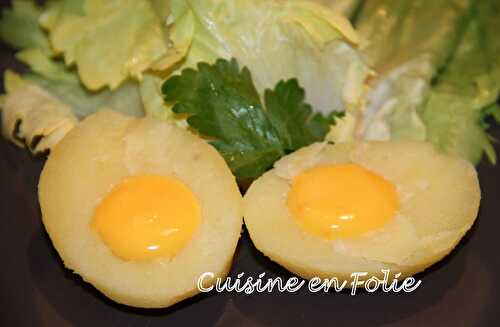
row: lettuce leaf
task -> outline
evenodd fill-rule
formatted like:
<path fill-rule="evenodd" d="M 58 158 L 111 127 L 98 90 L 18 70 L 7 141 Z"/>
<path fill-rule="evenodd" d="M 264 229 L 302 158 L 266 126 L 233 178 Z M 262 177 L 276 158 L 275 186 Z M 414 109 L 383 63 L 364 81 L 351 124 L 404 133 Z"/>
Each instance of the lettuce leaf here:
<path fill-rule="evenodd" d="M 490 128 L 492 124 L 496 124 L 499 125 L 500 123 L 500 103 L 498 102 L 497 102 L 487 107 L 482 111 L 481 116 L 481 125 L 484 130 L 486 130 Z"/>
<path fill-rule="evenodd" d="M 57 61 L 47 56 L 39 49 L 28 49 L 20 52 L 16 55 L 18 59 L 28 65 L 34 73 L 25 74 L 24 79 L 28 80 L 36 84 L 70 107 L 73 112 L 78 118 L 82 118 L 103 108 L 110 108 L 132 116 L 140 116 L 144 115 L 144 107 L 142 102 L 138 83 L 134 81 L 128 81 L 114 91 L 107 90 L 95 91 L 90 91 L 82 85 L 75 70 L 65 66 L 63 62 Z"/>
<path fill-rule="evenodd" d="M 470 99 L 455 94 L 447 93 L 432 92 L 423 112 L 423 117 L 428 130 L 427 140 L 432 143 L 439 149 L 449 154 L 455 155 L 468 160 L 474 163 L 478 163 L 481 158 L 484 150 L 488 155 L 490 160 L 494 163 L 496 162 L 496 157 L 488 136 L 480 125 L 481 112 L 477 110 L 472 110 Z"/>
<path fill-rule="evenodd" d="M 167 105 L 163 98 L 161 88 L 163 81 L 163 79 L 158 76 L 151 74 L 145 74 L 139 88 L 141 100 L 144 107 L 144 111 L 147 116 L 152 117 L 159 120 L 168 121 L 173 121 L 174 119 L 172 110 L 172 106 Z"/>
<path fill-rule="evenodd" d="M 148 0 L 87 0 L 83 1 L 65 0 L 51 5 L 41 20 L 49 32 L 51 44 L 56 52 L 63 55 L 67 65 L 75 64 L 83 84 L 90 90 L 97 90 L 107 86 L 114 90 L 130 77 L 140 79 L 143 73 L 147 70 L 158 60 L 167 54 L 168 50 L 167 38 L 160 17 L 155 13 L 154 8 Z"/>
<path fill-rule="evenodd" d="M 496 155 L 485 130 L 490 126 L 484 123 L 488 116 L 492 116 L 498 123 L 499 114 L 497 100 L 500 92 L 499 59 L 500 42 L 496 34 L 500 29 L 500 22 L 498 18 L 500 11 L 500 4 L 494 0 L 486 0 L 475 3 L 472 12 L 472 20 L 468 27 L 467 31 L 450 63 L 438 78 L 428 101 L 422 110 L 422 114 L 428 130 L 428 140 L 444 151 L 464 158 L 477 164 L 485 152 L 491 162 L 496 164 Z"/>
<path fill-rule="evenodd" d="M 56 29 L 61 22 L 71 25 L 74 18 L 78 19 L 85 14 L 84 9 L 85 1 L 79 0 L 49 1 L 45 8 L 39 7 L 31 0 L 14 0 L 12 8 L 3 10 L 0 22 L 0 35 L 3 41 L 20 50 L 16 55 L 17 59 L 29 66 L 31 70 L 22 76 L 12 72 L 7 72 L 5 78 L 6 94 L 0 98 L 0 109 L 3 109 L 3 132 L 5 136 L 19 146 L 28 146 L 33 153 L 43 152 L 51 148 L 76 124 L 78 120 L 103 108 L 110 108 L 129 115 L 140 116 L 146 114 L 164 120 L 170 119 L 172 109 L 164 104 L 161 94 L 161 79 L 146 72 L 142 81 L 127 80 L 114 90 L 105 89 L 97 91 L 90 90 L 82 83 L 75 67 L 69 67 L 57 57 L 50 47 L 49 36 L 39 25 L 39 21 L 48 29 Z M 165 20 L 169 13 L 167 3 L 153 0 L 156 12 Z"/>
<path fill-rule="evenodd" d="M 2 117 L 2 130 L 4 137 L 10 140 L 17 145 L 22 147 L 27 146 L 34 153 L 39 153 L 50 149 L 60 141 L 64 136 L 68 132 L 77 124 L 77 119 L 72 112 L 71 108 L 35 84 L 25 80 L 20 76 L 10 71 L 6 71 L 4 80 L 7 94 L 3 98 L 1 111 Z"/>
<path fill-rule="evenodd" d="M 279 81 L 297 77 L 306 90 L 306 101 L 319 111 L 326 114 L 335 110 L 340 111 L 350 110 L 355 111 L 359 108 L 364 91 L 364 82 L 369 72 L 368 68 L 362 60 L 355 46 L 360 40 L 347 19 L 341 15 L 310 1 L 243 0 L 239 1 L 219 0 L 198 1 L 192 0 L 172 0 L 172 27 L 177 27 L 181 19 L 185 29 L 184 42 L 188 42 L 191 34 L 189 51 L 178 72 L 185 68 L 194 68 L 198 62 L 214 63 L 218 58 L 235 58 L 244 66 L 248 67 L 252 73 L 256 88 L 262 96 L 265 89 L 272 88 Z"/>
<path fill-rule="evenodd" d="M 469 0 L 429 1 L 370 0 L 366 1 L 359 14 L 355 24 L 359 31 L 370 42 L 364 50 L 366 59 L 376 71 L 376 76 L 370 81 L 371 89 L 368 93 L 364 115 L 357 128 L 357 137 L 376 140 L 403 139 L 426 140 L 426 127 L 416 110 L 426 101 L 434 78 L 447 63 L 461 37 L 468 18 Z"/>
<path fill-rule="evenodd" d="M 168 0 L 150 0 L 152 6 L 155 12 L 161 20 L 162 24 L 166 22 L 171 13 L 170 5 L 170 1 Z"/>
<path fill-rule="evenodd" d="M 44 10 L 36 5 L 34 1 L 26 0 L 15 0 L 12 4 L 12 9 L 3 9 L 0 24 L 0 28 L 3 41 L 21 50 L 16 54 L 16 58 L 30 67 L 32 71 L 17 79 L 35 84 L 55 98 L 67 105 L 78 118 L 82 118 L 104 107 L 120 111 L 126 114 L 137 116 L 145 115 L 138 82 L 128 81 L 114 91 L 107 90 L 97 91 L 90 91 L 82 84 L 76 70 L 68 67 L 62 62 L 54 57 L 54 53 L 50 48 L 48 36 L 39 26 L 39 19 L 48 25 L 55 24 L 59 18 L 55 16 L 54 8 L 57 8 L 64 17 L 68 17 L 69 13 L 75 15 L 83 13 L 83 0 L 68 0 L 48 3 L 48 7 Z M 156 93 L 156 97 L 161 99 L 161 93 L 158 86 Z M 6 75 L 13 77 L 13 73 Z M 4 34 L 10 38 L 5 39 Z"/>
<path fill-rule="evenodd" d="M 35 74 L 26 74 L 24 78 L 35 83 L 66 104 L 69 105 L 76 116 L 81 119 L 103 108 L 111 109 L 128 115 L 141 117 L 145 114 L 138 82 L 134 81 L 129 81 L 124 83 L 117 89 L 113 91 L 105 90 L 95 92 L 87 90 L 81 83 L 77 81 L 73 83 L 63 82 L 56 80 L 47 79 Z"/>
<path fill-rule="evenodd" d="M 79 81 L 76 72 L 69 69 L 62 63 L 48 56 L 39 48 L 29 48 L 18 52 L 15 56 L 21 62 L 27 65 L 31 68 L 32 72 L 49 79 L 64 82 L 75 83 Z"/>
<path fill-rule="evenodd" d="M 328 7 L 343 14 L 344 16 L 348 17 L 352 17 L 359 5 L 360 1 L 361 0 L 310 0 L 318 3 Z"/>
<path fill-rule="evenodd" d="M 498 86 L 500 79 L 500 59 L 500 43 L 496 34 L 498 31 L 499 22 L 498 18 L 500 14 L 500 3 L 489 0 L 489 1 L 482 2 L 477 4 L 478 8 L 478 12 L 483 30 L 483 33 L 489 33 L 481 36 L 483 36 L 482 46 L 487 55 L 491 71 L 490 76 L 490 83 Z"/>
<path fill-rule="evenodd" d="M 0 39 L 4 42 L 17 49 L 38 48 L 47 53 L 51 53 L 49 42 L 44 32 L 41 28 L 38 22 L 40 16 L 42 12 L 42 8 L 38 7 L 34 1 L 28 0 L 12 0 L 12 8 L 3 10 L 1 19 L 0 20 Z"/>

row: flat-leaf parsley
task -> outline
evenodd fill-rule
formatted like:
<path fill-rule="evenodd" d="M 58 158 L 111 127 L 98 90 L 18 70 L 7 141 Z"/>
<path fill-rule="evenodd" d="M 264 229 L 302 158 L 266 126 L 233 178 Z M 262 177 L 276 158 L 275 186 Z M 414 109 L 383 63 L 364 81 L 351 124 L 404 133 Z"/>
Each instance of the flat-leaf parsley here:
<path fill-rule="evenodd" d="M 265 90 L 264 95 L 264 106 L 252 80 L 250 71 L 245 67 L 241 69 L 235 58 L 230 61 L 219 59 L 215 64 L 199 63 L 196 69 L 184 69 L 180 75 L 173 76 L 164 83 L 162 89 L 166 101 L 174 104 L 173 111 L 178 114 L 188 114 L 187 123 L 202 135 L 210 139 L 210 143 L 221 153 L 238 179 L 255 179 L 272 166 L 274 162 L 286 154 L 317 141 L 322 141 L 335 120 L 335 114 L 325 117 L 318 113 L 314 113 L 310 105 L 305 102 L 305 93 L 296 79 L 279 82 L 273 90 Z"/>

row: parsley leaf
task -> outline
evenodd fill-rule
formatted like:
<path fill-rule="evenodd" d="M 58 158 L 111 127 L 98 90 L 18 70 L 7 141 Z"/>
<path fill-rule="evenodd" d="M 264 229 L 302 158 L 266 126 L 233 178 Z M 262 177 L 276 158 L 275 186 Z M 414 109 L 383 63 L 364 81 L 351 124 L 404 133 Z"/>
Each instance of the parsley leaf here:
<path fill-rule="evenodd" d="M 305 103 L 305 92 L 296 79 L 291 79 L 287 81 L 281 81 L 275 86 L 274 90 L 266 90 L 264 95 L 266 111 L 269 119 L 277 131 L 282 142 L 282 145 L 287 152 L 294 151 L 310 144 L 324 139 L 329 130 L 331 125 L 335 123 L 335 117 L 343 116 L 344 112 L 337 112 L 333 111 L 330 116 L 326 117 L 319 113 L 314 113 L 312 108 L 309 104 Z"/>
<path fill-rule="evenodd" d="M 174 104 L 173 111 L 178 114 L 188 114 L 187 123 L 201 134 L 212 140 L 210 143 L 221 153 L 238 179 L 255 179 L 271 167 L 274 162 L 286 154 L 317 141 L 323 140 L 330 127 L 334 122 L 334 114 L 325 117 L 318 113 L 314 114 L 311 106 L 304 102 L 305 93 L 296 80 L 280 81 L 273 90 L 265 90 L 264 95 L 265 108 L 252 80 L 250 71 L 245 67 L 241 69 L 235 58 L 230 61 L 219 59 L 215 64 L 199 63 L 196 69 L 184 69 L 180 75 L 171 77 L 161 86 L 166 101 Z"/>

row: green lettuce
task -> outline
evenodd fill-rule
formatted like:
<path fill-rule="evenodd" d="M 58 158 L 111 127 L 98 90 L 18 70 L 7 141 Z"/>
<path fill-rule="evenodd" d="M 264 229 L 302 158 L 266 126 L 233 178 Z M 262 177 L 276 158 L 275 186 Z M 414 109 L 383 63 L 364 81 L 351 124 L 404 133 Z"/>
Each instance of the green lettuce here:
<path fill-rule="evenodd" d="M 192 0 L 172 0 L 172 27 L 177 29 L 176 33 L 182 36 L 182 43 L 190 44 L 189 50 L 178 71 L 188 67 L 193 68 L 200 62 L 214 63 L 218 58 L 236 58 L 241 65 L 249 68 L 251 72 L 258 91 L 262 94 L 265 89 L 272 88 L 278 81 L 293 78 L 297 78 L 306 91 L 306 100 L 316 110 L 327 114 L 333 111 L 355 111 L 359 108 L 364 92 L 364 82 L 369 71 L 355 47 L 361 41 L 347 19 L 341 15 L 313 2 L 307 1 L 243 0 L 239 1 L 219 0 L 196 1 Z M 180 23 L 184 28 L 178 28 Z"/>
<path fill-rule="evenodd" d="M 166 22 L 171 13 L 170 6 L 170 1 L 168 0 L 150 0 L 152 6 L 155 12 L 158 16 L 161 19 L 162 23 Z"/>
<path fill-rule="evenodd" d="M 147 116 L 155 118 L 160 120 L 167 121 L 174 120 L 173 114 L 171 106 L 167 105 L 164 100 L 161 91 L 163 80 L 161 77 L 151 74 L 146 74 L 141 81 L 139 90 L 142 102 L 144 107 L 144 111 Z"/>
<path fill-rule="evenodd" d="M 497 103 L 494 103 L 482 110 L 481 121 L 480 123 L 483 129 L 486 130 L 490 128 L 492 124 L 500 124 L 500 102 L 495 102 Z"/>
<path fill-rule="evenodd" d="M 468 0 L 433 1 L 415 0 L 404 1 L 394 0 L 367 0 L 359 13 L 355 24 L 359 31 L 369 42 L 364 51 L 366 59 L 377 73 L 370 82 L 371 90 L 368 92 L 364 114 L 356 129 L 357 137 L 376 140 L 403 139 L 426 140 L 426 127 L 417 110 L 427 99 L 433 79 L 446 64 L 454 51 L 466 25 L 470 5 Z"/>
<path fill-rule="evenodd" d="M 427 140 L 436 145 L 438 149 L 450 154 L 464 158 L 476 164 L 481 158 L 484 151 L 492 162 L 495 163 L 496 159 L 495 153 L 488 136 L 480 124 L 481 118 L 481 112 L 478 110 L 472 110 L 470 99 L 455 94 L 447 93 L 432 92 L 423 112 L 423 117 L 428 130 Z"/>
<path fill-rule="evenodd" d="M 141 91 L 137 82 L 131 81 L 125 83 L 114 91 L 106 90 L 95 92 L 87 90 L 80 82 L 76 73 L 69 72 L 63 63 L 58 63 L 37 55 L 37 59 L 31 62 L 33 70 L 44 74 L 28 73 L 22 76 L 7 70 L 4 80 L 6 94 L 2 96 L 0 106 L 2 117 L 2 130 L 5 137 L 17 145 L 23 147 L 27 146 L 33 153 L 45 152 L 54 146 L 77 124 L 78 120 L 101 109 L 108 108 L 116 110 L 129 115 L 140 116 L 144 115 L 145 106 L 142 102 Z M 37 52 L 21 52 L 23 60 L 28 60 L 28 54 Z"/>
<path fill-rule="evenodd" d="M 15 56 L 21 62 L 29 66 L 33 73 L 37 74 L 46 78 L 63 82 L 77 82 L 78 78 L 77 74 L 69 69 L 61 62 L 56 60 L 45 53 L 39 48 L 29 48 L 17 52 Z"/>
<path fill-rule="evenodd" d="M 28 0 L 12 0 L 12 8 L 3 10 L 0 22 L 0 38 L 6 43 L 15 48 L 23 49 L 32 48 L 36 48 L 40 49 L 46 53 L 50 53 L 51 49 L 47 37 L 39 25 L 38 20 L 42 10 L 35 2 Z"/>
<path fill-rule="evenodd" d="M 439 148 L 446 152 L 465 158 L 474 163 L 478 162 L 485 152 L 492 163 L 496 163 L 496 156 L 486 131 L 489 126 L 484 123 L 488 116 L 492 116 L 498 123 L 500 114 L 496 101 L 500 92 L 500 64 L 498 60 L 500 53 L 500 42 L 496 34 L 500 29 L 500 21 L 497 17 L 500 13 L 500 4 L 494 0 L 486 0 L 475 3 L 472 9 L 471 20 L 466 33 L 450 63 L 437 79 L 428 101 L 422 109 L 422 115 L 427 128 L 427 138 Z"/>
<path fill-rule="evenodd" d="M 77 119 L 72 112 L 70 107 L 36 84 L 24 79 L 15 73 L 7 70 L 4 77 L 4 84 L 6 92 L 2 99 L 1 113 L 2 117 L 2 132 L 4 137 L 21 147 L 27 146 L 33 153 L 40 153 L 50 149 L 62 139 L 66 133 L 70 131 L 77 123 Z"/>
<path fill-rule="evenodd" d="M 140 116 L 146 114 L 164 120 L 170 119 L 171 109 L 165 105 L 161 96 L 160 86 L 162 79 L 149 72 L 143 74 L 143 78 L 139 81 L 127 79 L 114 89 L 91 90 L 82 83 L 77 67 L 73 65 L 67 66 L 51 48 L 50 31 L 55 31 L 57 37 L 64 37 L 64 28 L 81 21 L 87 9 L 98 2 L 78 0 L 49 1 L 46 7 L 39 7 L 34 1 L 24 0 L 14 0 L 11 8 L 3 10 L 0 22 L 0 36 L 2 41 L 21 51 L 16 54 L 17 59 L 29 66 L 30 71 L 22 75 L 8 71 L 4 80 L 6 94 L 1 97 L 2 120 L 4 136 L 19 146 L 26 146 L 34 153 L 43 152 L 51 148 L 82 118 L 103 108 L 110 108 L 129 115 Z M 151 1 L 157 15 L 164 21 L 169 14 L 168 2 Z M 79 41 L 75 38 L 74 48 L 77 49 Z M 44 32 L 39 22 L 48 30 Z M 114 52 L 110 51 L 107 56 L 112 56 Z M 168 51 L 166 57 L 173 53 Z M 169 59 L 161 57 L 164 62 Z M 63 32 L 62 36 L 57 34 Z"/>
<path fill-rule="evenodd" d="M 341 13 L 347 17 L 352 17 L 359 5 L 360 1 L 361 0 L 311 0 L 313 1 L 328 7 L 332 9 Z"/>
<path fill-rule="evenodd" d="M 132 81 L 127 81 L 118 88 L 113 91 L 107 89 L 99 91 L 91 91 L 83 86 L 76 72 L 72 69 L 66 67 L 63 62 L 57 61 L 47 56 L 40 49 L 28 49 L 20 52 L 16 55 L 19 60 L 30 66 L 32 73 L 25 74 L 24 79 L 29 80 L 41 87 L 70 107 L 73 112 L 78 118 L 82 118 L 97 111 L 102 108 L 108 108 L 116 110 L 129 115 L 138 116 L 144 115 L 144 107 L 142 101 L 138 82 Z"/>
<path fill-rule="evenodd" d="M 57 53 L 63 55 L 67 65 L 76 65 L 82 82 L 89 90 L 97 90 L 107 86 L 114 90 L 130 77 L 139 79 L 156 61 L 169 54 L 168 47 L 168 40 L 161 20 L 150 1 L 146 0 L 87 0 L 83 1 L 65 0 L 50 4 L 40 21 L 49 32 L 52 47 Z"/>
<path fill-rule="evenodd" d="M 30 67 L 31 71 L 17 78 L 41 88 L 59 101 L 70 107 L 72 111 L 78 118 L 82 118 L 104 107 L 114 109 L 130 115 L 139 116 L 144 115 L 144 107 L 141 96 L 141 89 L 148 90 L 148 86 L 140 88 L 138 82 L 128 81 L 114 91 L 104 90 L 96 92 L 88 90 L 81 82 L 75 69 L 67 66 L 55 57 L 50 47 L 48 36 L 38 25 L 39 19 L 48 23 L 54 19 L 42 13 L 48 13 L 55 3 L 51 2 L 45 11 L 32 1 L 14 0 L 11 9 L 5 9 L 0 20 L 1 40 L 20 50 L 16 55 L 16 58 Z M 78 7 L 82 5 L 83 1 L 64 1 L 56 4 L 64 4 L 64 10 L 70 12 L 79 12 Z M 32 92 L 33 87 L 24 89 Z M 11 106 L 21 110 L 21 106 Z M 11 33 L 6 33 L 7 29 Z M 20 33 L 15 32 L 20 29 Z"/>

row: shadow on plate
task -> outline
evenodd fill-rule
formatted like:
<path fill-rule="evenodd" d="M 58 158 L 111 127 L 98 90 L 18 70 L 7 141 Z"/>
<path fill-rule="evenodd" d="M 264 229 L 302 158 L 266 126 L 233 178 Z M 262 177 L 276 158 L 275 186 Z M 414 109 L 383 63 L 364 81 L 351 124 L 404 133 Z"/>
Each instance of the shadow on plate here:
<path fill-rule="evenodd" d="M 488 296 L 487 285 L 478 284 L 477 279 L 490 280 L 487 269 L 481 269 L 480 264 L 473 251 L 467 252 L 467 245 L 477 229 L 476 224 L 450 255 L 414 278 L 422 280 L 421 286 L 411 293 L 358 292 L 357 296 L 351 296 L 348 290 L 338 293 L 310 293 L 305 285 L 298 293 L 280 293 L 276 292 L 250 295 L 232 294 L 231 307 L 227 314 L 233 317 L 222 317 L 228 321 L 250 321 L 248 325 L 263 326 L 289 326 L 320 325 L 330 322 L 340 326 L 349 325 L 369 326 L 395 323 L 404 321 L 411 325 L 427 321 L 444 319 L 452 313 L 459 323 L 468 318 L 473 322 L 480 317 L 481 309 Z M 252 272 L 248 275 L 256 276 L 262 272 L 266 272 L 265 278 L 280 277 L 286 279 L 295 276 L 263 255 L 252 245 L 246 230 L 240 244 L 240 252 L 235 265 L 238 269 L 233 276 L 241 271 Z M 478 294 L 478 300 L 471 303 L 468 293 Z M 419 315 L 423 315 L 427 319 L 419 320 Z M 450 312 L 455 305 L 457 312 Z M 436 314 L 441 314 L 441 317 L 431 317 Z M 469 311 L 464 310 L 462 306 L 467 306 Z M 446 308 L 443 313 L 443 301 Z M 466 313 L 471 317 L 462 317 Z M 468 282 L 473 279 L 477 282 Z"/>

